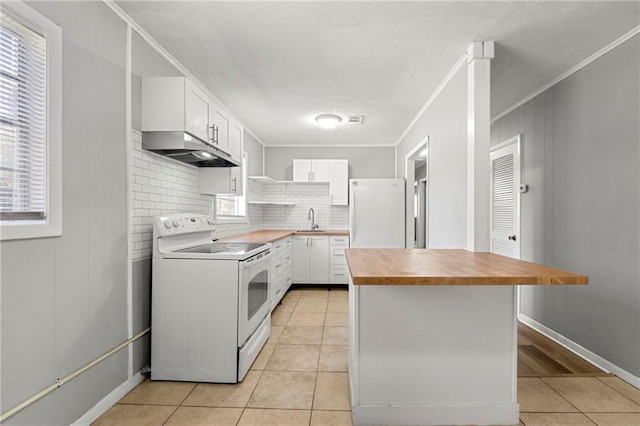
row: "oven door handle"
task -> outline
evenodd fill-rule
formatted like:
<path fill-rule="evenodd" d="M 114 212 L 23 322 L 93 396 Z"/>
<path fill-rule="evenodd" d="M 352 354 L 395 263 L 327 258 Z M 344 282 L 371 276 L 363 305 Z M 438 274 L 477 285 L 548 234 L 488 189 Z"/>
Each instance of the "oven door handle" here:
<path fill-rule="evenodd" d="M 239 262 L 240 266 L 240 270 L 243 270 L 249 267 L 253 267 L 262 264 L 262 263 L 267 261 L 271 259 L 272 254 L 270 249 L 266 251 L 266 253 L 261 258 L 257 259 L 256 260 L 255 256 L 243 261 Z"/>

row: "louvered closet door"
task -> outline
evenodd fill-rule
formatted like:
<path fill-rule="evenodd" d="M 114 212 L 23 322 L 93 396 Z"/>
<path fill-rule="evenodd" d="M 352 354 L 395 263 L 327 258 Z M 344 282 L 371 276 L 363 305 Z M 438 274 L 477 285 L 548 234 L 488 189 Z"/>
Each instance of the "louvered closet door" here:
<path fill-rule="evenodd" d="M 519 196 L 520 174 L 519 144 L 516 142 L 491 152 L 491 252 L 497 254 L 520 259 L 520 227 Z"/>

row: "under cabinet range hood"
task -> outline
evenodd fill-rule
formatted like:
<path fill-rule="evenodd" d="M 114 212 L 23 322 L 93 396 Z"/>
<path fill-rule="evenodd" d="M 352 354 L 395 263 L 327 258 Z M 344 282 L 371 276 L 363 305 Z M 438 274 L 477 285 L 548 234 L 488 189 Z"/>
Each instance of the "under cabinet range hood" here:
<path fill-rule="evenodd" d="M 211 145 L 204 142 L 198 138 L 193 136 L 186 132 L 177 131 L 173 132 L 169 131 L 146 131 L 142 133 L 142 148 L 188 164 L 200 167 L 233 167 L 240 166 L 240 163 L 224 152 Z"/>

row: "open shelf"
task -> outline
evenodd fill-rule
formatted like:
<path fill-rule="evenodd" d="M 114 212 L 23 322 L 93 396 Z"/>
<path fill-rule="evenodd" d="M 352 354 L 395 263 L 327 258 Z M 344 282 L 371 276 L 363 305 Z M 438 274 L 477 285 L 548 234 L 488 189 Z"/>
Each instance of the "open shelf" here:
<path fill-rule="evenodd" d="M 275 180 L 267 176 L 248 176 L 247 178 L 250 180 L 266 184 L 290 184 L 294 183 L 303 184 L 327 184 L 330 182 L 298 182 L 290 180 Z"/>
<path fill-rule="evenodd" d="M 267 176 L 248 176 L 248 179 L 251 180 L 267 184 L 274 184 L 289 183 L 293 183 L 293 181 L 278 181 L 271 178 Z"/>
<path fill-rule="evenodd" d="M 281 202 L 261 201 L 248 201 L 249 204 L 258 205 L 272 205 L 289 206 L 293 206 L 296 204 L 292 202 Z"/>

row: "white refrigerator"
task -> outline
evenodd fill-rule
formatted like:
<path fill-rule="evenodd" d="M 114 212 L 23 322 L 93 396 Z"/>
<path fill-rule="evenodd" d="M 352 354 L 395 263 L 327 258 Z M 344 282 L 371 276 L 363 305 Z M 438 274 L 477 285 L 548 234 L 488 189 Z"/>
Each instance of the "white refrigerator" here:
<path fill-rule="evenodd" d="M 350 211 L 350 248 L 405 248 L 405 179 L 351 179 L 349 183 Z"/>

